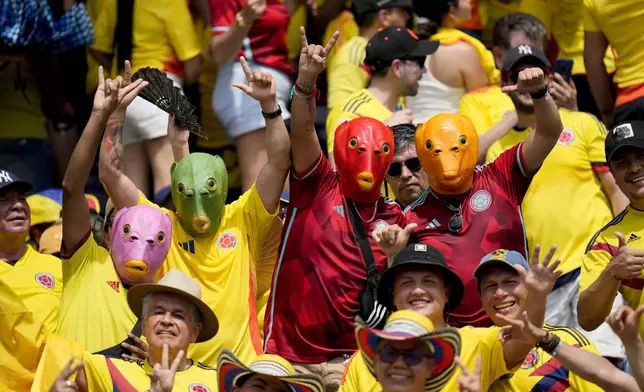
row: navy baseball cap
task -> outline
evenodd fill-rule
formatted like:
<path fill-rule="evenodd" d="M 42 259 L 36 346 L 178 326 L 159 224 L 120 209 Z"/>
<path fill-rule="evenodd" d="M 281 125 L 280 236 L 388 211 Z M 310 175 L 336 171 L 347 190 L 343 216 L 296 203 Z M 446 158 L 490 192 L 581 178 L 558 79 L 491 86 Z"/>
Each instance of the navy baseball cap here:
<path fill-rule="evenodd" d="M 496 264 L 502 264 L 507 265 L 513 268 L 519 265 L 523 267 L 526 271 L 530 271 L 530 265 L 522 254 L 516 251 L 512 251 L 504 249 L 498 249 L 484 256 L 475 270 L 473 274 L 476 279 L 480 279 L 480 274 L 483 268 Z"/>
<path fill-rule="evenodd" d="M 644 121 L 631 121 L 617 124 L 607 135 L 605 141 L 605 153 L 608 163 L 613 158 L 616 152 L 625 147 L 634 147 L 640 149 L 644 149 Z"/>
<path fill-rule="evenodd" d="M 509 79 L 513 82 L 517 80 L 519 71 L 517 69 L 519 65 L 529 64 L 549 71 L 551 66 L 545 54 L 541 50 L 536 47 L 531 45 L 524 44 L 510 49 L 507 53 L 503 62 L 501 71 L 503 80 L 506 81 Z"/>
<path fill-rule="evenodd" d="M 0 170 L 0 191 L 4 190 L 7 188 L 15 188 L 26 194 L 33 189 L 32 185 L 29 181 L 22 180 L 16 175 L 6 170 Z"/>

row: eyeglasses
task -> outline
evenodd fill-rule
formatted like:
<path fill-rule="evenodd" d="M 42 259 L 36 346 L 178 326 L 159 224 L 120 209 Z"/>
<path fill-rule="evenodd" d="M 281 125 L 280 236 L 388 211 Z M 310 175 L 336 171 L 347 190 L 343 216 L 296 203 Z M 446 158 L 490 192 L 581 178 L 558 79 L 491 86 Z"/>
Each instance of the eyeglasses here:
<path fill-rule="evenodd" d="M 418 172 L 422 167 L 420 160 L 416 157 L 407 160 L 403 162 L 392 162 L 387 172 L 389 176 L 393 177 L 397 177 L 401 175 L 403 165 L 408 168 L 412 172 Z"/>
<path fill-rule="evenodd" d="M 445 206 L 451 211 L 455 213 L 450 219 L 448 223 L 448 229 L 453 233 L 459 232 L 463 226 L 463 221 L 461 211 L 461 201 L 457 199 L 452 199 L 445 202 Z"/>
<path fill-rule="evenodd" d="M 418 350 L 404 350 L 400 351 L 393 348 L 389 346 L 383 346 L 378 352 L 379 359 L 383 362 L 390 364 L 392 364 L 396 361 L 398 357 L 402 356 L 403 361 L 406 365 L 410 367 L 418 365 L 422 362 L 423 358 L 427 358 L 429 359 L 433 358 L 432 353 L 425 352 Z"/>

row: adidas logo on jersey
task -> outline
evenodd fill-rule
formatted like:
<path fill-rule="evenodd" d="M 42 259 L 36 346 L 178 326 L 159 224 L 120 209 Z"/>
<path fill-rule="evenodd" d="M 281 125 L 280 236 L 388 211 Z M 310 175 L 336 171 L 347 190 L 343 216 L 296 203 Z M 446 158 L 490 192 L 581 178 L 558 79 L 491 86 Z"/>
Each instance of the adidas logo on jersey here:
<path fill-rule="evenodd" d="M 334 211 L 341 215 L 344 219 L 345 216 L 344 209 L 343 205 L 333 206 Z"/>
<path fill-rule="evenodd" d="M 180 246 L 183 250 L 188 252 L 194 255 L 195 253 L 194 240 L 189 240 L 191 241 L 183 242 L 178 242 L 179 248 Z"/>
<path fill-rule="evenodd" d="M 120 282 L 116 281 L 107 281 L 107 283 L 112 289 L 118 293 L 120 293 Z"/>
<path fill-rule="evenodd" d="M 441 224 L 435 219 L 434 219 L 425 227 L 428 228 L 436 228 L 441 226 Z"/>
<path fill-rule="evenodd" d="M 633 233 L 632 232 L 627 241 L 628 245 L 629 244 L 640 239 L 640 238 L 637 234 Z"/>

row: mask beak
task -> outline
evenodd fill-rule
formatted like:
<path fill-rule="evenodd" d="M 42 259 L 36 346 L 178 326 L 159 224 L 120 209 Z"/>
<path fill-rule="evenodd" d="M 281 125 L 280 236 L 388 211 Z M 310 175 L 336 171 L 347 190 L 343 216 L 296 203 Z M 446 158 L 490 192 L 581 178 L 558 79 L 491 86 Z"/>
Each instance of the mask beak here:
<path fill-rule="evenodd" d="M 131 277 L 136 278 L 143 278 L 148 274 L 149 270 L 148 264 L 141 260 L 128 260 L 125 264 L 126 271 Z"/>
<path fill-rule="evenodd" d="M 203 233 L 207 231 L 209 227 L 210 223 L 210 219 L 205 215 L 201 215 L 194 218 L 193 217 L 192 223 L 195 230 L 199 233 Z"/>
<path fill-rule="evenodd" d="M 370 172 L 364 171 L 359 173 L 356 177 L 356 181 L 357 181 L 359 186 L 362 191 L 366 192 L 370 191 L 373 187 L 375 183 L 374 177 L 372 173 Z"/>

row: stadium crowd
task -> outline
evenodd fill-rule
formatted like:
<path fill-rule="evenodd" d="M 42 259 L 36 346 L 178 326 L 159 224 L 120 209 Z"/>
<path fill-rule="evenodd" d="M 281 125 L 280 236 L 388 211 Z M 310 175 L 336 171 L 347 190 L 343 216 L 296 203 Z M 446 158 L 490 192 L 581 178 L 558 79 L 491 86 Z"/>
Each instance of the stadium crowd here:
<path fill-rule="evenodd" d="M 644 391 L 644 19 L 643 0 L 0 0 L 0 391 L 379 392 L 545 392 Z"/>

